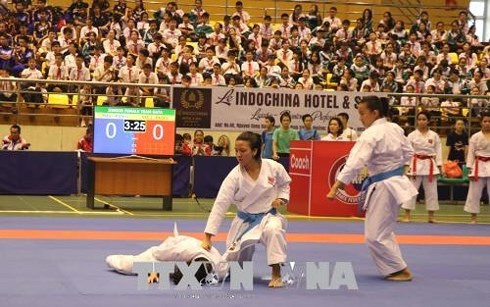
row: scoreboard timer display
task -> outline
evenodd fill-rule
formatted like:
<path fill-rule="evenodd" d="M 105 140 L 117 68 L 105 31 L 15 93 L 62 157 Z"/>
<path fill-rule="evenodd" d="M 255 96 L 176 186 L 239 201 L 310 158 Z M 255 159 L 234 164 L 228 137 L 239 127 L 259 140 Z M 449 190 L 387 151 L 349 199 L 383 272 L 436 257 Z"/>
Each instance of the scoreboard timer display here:
<path fill-rule="evenodd" d="M 175 122 L 177 112 L 173 109 L 148 108 L 111 107 L 107 106 L 94 106 L 94 115 L 93 153 L 100 153 L 122 154 L 133 155 L 157 155 L 170 156 L 174 154 L 175 131 L 176 127 Z"/>

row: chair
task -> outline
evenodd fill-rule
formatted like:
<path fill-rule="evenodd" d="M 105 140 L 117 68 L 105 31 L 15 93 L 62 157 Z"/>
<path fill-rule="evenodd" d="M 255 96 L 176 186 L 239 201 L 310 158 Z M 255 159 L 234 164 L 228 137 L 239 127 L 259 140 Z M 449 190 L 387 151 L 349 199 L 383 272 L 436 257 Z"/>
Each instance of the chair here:
<path fill-rule="evenodd" d="M 332 79 L 333 75 L 332 73 L 327 73 L 326 78 L 326 82 L 327 88 L 331 88 L 336 89 L 338 85 L 339 84 L 335 82 L 331 82 L 331 77 Z"/>
<path fill-rule="evenodd" d="M 68 95 L 64 94 L 50 93 L 48 96 L 48 105 L 55 108 L 67 108 L 72 105 L 71 104 Z"/>
<path fill-rule="evenodd" d="M 457 65 L 459 62 L 459 58 L 457 54 L 458 53 L 449 53 L 450 59 L 451 59 L 451 63 L 449 64 Z"/>
<path fill-rule="evenodd" d="M 147 97 L 145 100 L 145 107 L 148 108 L 154 108 L 154 99 L 151 97 Z"/>
<path fill-rule="evenodd" d="M 101 95 L 100 94 L 97 98 L 97 102 L 96 102 L 98 106 L 102 105 L 108 100 L 107 96 Z"/>
<path fill-rule="evenodd" d="M 463 164 L 462 170 L 463 174 L 462 178 L 448 178 L 442 177 L 438 178 L 438 184 L 444 186 L 449 186 L 450 188 L 450 200 L 453 201 L 454 199 L 454 186 L 463 186 L 468 184 L 469 182 L 469 176 L 468 178 L 469 173 L 468 169 L 465 164 L 464 166 Z"/>

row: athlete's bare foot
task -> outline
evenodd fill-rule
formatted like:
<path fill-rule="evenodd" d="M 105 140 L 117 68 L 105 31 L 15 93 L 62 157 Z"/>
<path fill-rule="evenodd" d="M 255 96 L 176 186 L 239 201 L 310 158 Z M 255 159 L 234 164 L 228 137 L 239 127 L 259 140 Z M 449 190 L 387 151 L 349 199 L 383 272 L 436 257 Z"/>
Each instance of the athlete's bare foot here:
<path fill-rule="evenodd" d="M 406 223 L 410 223 L 411 222 L 410 217 L 406 217 L 406 216 L 402 218 L 401 221 L 401 222 Z"/>
<path fill-rule="evenodd" d="M 269 281 L 268 287 L 271 288 L 282 288 L 284 285 L 281 277 L 277 278 L 278 277 L 274 278 L 274 276 L 270 282 Z"/>
<path fill-rule="evenodd" d="M 473 225 L 477 224 L 477 221 L 476 220 L 472 220 L 468 223 L 470 224 L 474 224 Z"/>
<path fill-rule="evenodd" d="M 435 219 L 431 218 L 428 220 L 428 223 L 437 223 L 437 221 Z"/>
<path fill-rule="evenodd" d="M 385 277 L 385 280 L 394 281 L 411 281 L 412 279 L 412 275 L 408 268 L 408 267 L 402 270 L 391 274 Z"/>
<path fill-rule="evenodd" d="M 472 213 L 471 216 L 471 220 L 469 224 L 477 224 L 477 214 Z"/>
<path fill-rule="evenodd" d="M 272 278 L 268 286 L 270 287 L 268 288 L 280 288 L 284 286 L 282 279 L 281 272 L 280 264 L 273 264 L 272 266 L 271 264 L 272 270 Z"/>

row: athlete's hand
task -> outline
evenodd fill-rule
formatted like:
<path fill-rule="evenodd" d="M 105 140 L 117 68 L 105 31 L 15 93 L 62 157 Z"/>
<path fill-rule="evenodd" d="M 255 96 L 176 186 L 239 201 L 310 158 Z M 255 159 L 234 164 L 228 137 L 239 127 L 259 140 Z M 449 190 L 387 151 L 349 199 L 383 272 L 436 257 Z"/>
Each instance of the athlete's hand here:
<path fill-rule="evenodd" d="M 202 241 L 201 246 L 204 249 L 208 251 L 212 248 L 212 243 L 209 241 L 204 241 L 206 240 Z"/>
<path fill-rule="evenodd" d="M 332 185 L 332 186 L 328 194 L 327 195 L 327 199 L 333 200 L 334 199 L 335 199 L 337 192 L 338 189 L 343 189 L 345 188 L 345 184 L 342 182 L 338 180 Z"/>
<path fill-rule="evenodd" d="M 208 251 L 210 251 L 212 247 L 211 235 L 207 233 L 206 232 L 204 240 L 202 240 L 201 245 L 202 248 Z"/>
<path fill-rule="evenodd" d="M 335 199 L 336 194 L 337 192 L 337 188 L 332 188 L 329 192 L 326 197 L 331 200 Z"/>
<path fill-rule="evenodd" d="M 273 207 L 271 208 L 276 208 L 276 209 L 285 204 L 285 203 L 282 199 L 278 198 L 274 200 L 271 205 Z"/>

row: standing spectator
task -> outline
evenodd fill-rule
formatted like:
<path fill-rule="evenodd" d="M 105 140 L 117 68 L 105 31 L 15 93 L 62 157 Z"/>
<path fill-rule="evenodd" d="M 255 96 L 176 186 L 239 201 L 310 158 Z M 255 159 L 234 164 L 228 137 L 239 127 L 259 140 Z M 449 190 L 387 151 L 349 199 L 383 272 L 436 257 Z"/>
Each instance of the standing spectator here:
<path fill-rule="evenodd" d="M 273 136 L 273 159 L 277 160 L 281 157 L 289 157 L 290 151 L 290 142 L 293 140 L 299 140 L 298 132 L 294 129 L 290 128 L 291 120 L 291 116 L 289 112 L 285 112 L 280 115 L 281 126 L 274 131 Z"/>
<path fill-rule="evenodd" d="M 449 133 L 447 137 L 446 145 L 449 149 L 449 154 L 447 159 L 453 161 L 458 161 L 458 165 L 459 163 L 461 167 L 465 162 L 466 155 L 468 148 L 468 135 L 465 129 L 465 124 L 463 119 L 457 119 L 454 125 L 454 130 Z"/>
<path fill-rule="evenodd" d="M 13 151 L 22 150 L 26 150 L 30 147 L 30 143 L 26 143 L 28 142 L 21 136 L 21 128 L 19 125 L 15 124 L 10 127 L 10 135 L 4 137 L 3 142 L 2 150 L 8 150 Z"/>
<path fill-rule="evenodd" d="M 485 112 L 481 114 L 481 130 L 470 137 L 467 159 L 467 165 L 470 175 L 469 188 L 465 205 L 464 210 L 471 214 L 471 224 L 477 224 L 477 216 L 480 212 L 480 204 L 483 188 L 487 186 L 487 193 L 490 194 L 490 117 L 490 113 Z"/>
<path fill-rule="evenodd" d="M 336 115 L 341 119 L 342 123 L 343 131 L 342 137 L 343 135 L 343 139 L 350 141 L 356 141 L 358 137 L 356 131 L 348 126 L 349 116 L 347 113 L 343 112 Z"/>
<path fill-rule="evenodd" d="M 326 141 L 343 141 L 345 140 L 342 135 L 343 135 L 343 126 L 342 121 L 339 117 L 334 117 L 329 120 L 328 127 L 328 132 L 327 136 L 323 137 L 321 140 Z"/>
<path fill-rule="evenodd" d="M 275 127 L 275 119 L 274 117 L 269 115 L 269 116 L 265 117 L 265 127 L 266 129 L 262 132 L 261 136 L 262 140 L 262 158 L 266 158 L 271 159 L 273 158 L 273 135 Z"/>
<path fill-rule="evenodd" d="M 437 180 L 436 176 L 443 173 L 442 168 L 442 151 L 441 142 L 438 134 L 429 129 L 429 123 L 431 118 L 429 113 L 422 111 L 417 116 L 417 129 L 408 135 L 408 139 L 414 150 L 414 154 L 410 162 L 410 168 L 408 174 L 412 179 L 413 186 L 418 190 L 422 184 L 424 189 L 426 206 L 428 213 L 428 223 L 435 223 L 434 212 L 439 209 L 437 185 Z M 404 222 L 411 222 L 410 210 L 415 210 L 416 200 L 416 195 L 412 199 L 403 203 L 402 207 L 405 211 Z"/>
<path fill-rule="evenodd" d="M 320 135 L 317 130 L 312 128 L 313 121 L 313 117 L 309 114 L 302 115 L 302 119 L 304 126 L 305 127 L 298 132 L 300 141 L 301 140 L 319 140 L 321 139 Z"/>

